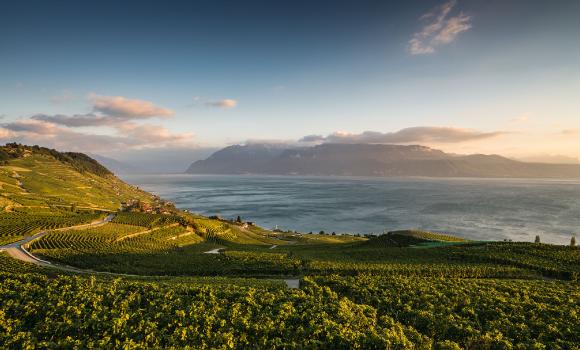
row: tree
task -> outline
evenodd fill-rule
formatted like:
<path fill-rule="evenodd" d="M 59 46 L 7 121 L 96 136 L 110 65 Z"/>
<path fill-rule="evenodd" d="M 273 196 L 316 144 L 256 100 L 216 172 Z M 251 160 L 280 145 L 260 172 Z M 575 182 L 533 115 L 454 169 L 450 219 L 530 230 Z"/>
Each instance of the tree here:
<path fill-rule="evenodd" d="M 570 246 L 574 247 L 576 244 L 576 239 L 574 235 L 571 237 Z"/>
<path fill-rule="evenodd" d="M 540 243 L 540 236 L 538 235 L 536 235 L 535 239 L 535 243 Z"/>

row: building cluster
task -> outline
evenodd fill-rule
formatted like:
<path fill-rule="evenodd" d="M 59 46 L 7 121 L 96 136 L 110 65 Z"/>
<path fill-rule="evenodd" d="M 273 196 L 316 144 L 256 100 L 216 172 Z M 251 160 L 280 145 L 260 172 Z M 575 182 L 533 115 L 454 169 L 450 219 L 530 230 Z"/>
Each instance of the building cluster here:
<path fill-rule="evenodd" d="M 168 215 L 172 214 L 175 210 L 175 204 L 169 201 L 164 200 L 158 197 L 159 196 L 154 196 L 154 200 L 152 203 L 144 202 L 138 199 L 131 199 L 125 202 L 121 202 L 121 210 L 131 212 L 138 212 L 156 214 L 163 214 Z"/>

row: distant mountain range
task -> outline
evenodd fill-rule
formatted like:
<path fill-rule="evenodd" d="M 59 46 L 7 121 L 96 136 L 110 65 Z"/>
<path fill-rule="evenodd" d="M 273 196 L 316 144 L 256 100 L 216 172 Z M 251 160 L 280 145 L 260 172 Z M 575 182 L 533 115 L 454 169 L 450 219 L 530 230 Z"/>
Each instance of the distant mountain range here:
<path fill-rule="evenodd" d="M 257 174 L 292 175 L 358 176 L 395 177 L 415 176 L 432 177 L 488 177 L 511 178 L 580 178 L 580 165 L 530 163 L 513 160 L 497 155 L 474 154 L 470 155 L 457 155 L 418 145 L 362 144 L 324 144 L 311 147 L 290 148 L 286 146 L 264 144 L 232 145 L 216 152 L 206 159 L 193 162 L 186 173 L 197 174 Z"/>

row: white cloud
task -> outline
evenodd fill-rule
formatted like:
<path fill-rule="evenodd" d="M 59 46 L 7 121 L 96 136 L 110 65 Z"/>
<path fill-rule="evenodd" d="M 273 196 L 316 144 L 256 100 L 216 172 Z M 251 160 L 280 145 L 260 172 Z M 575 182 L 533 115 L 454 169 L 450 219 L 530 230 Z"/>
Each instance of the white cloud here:
<path fill-rule="evenodd" d="M 105 114 L 105 115 L 131 119 L 158 117 L 169 117 L 174 114 L 172 110 L 154 105 L 154 104 L 148 101 L 127 98 L 120 96 L 107 96 L 91 95 L 90 98 L 93 104 L 93 111 Z"/>
<path fill-rule="evenodd" d="M 320 135 L 310 135 L 303 138 L 298 142 L 311 143 L 365 143 L 388 144 L 431 143 L 457 143 L 473 141 L 491 138 L 504 134 L 504 132 L 482 132 L 469 129 L 450 127 L 412 127 L 399 130 L 396 132 L 383 133 L 374 131 L 368 131 L 358 134 L 343 132 L 336 132 L 325 137 Z"/>
<path fill-rule="evenodd" d="M 184 147 L 193 146 L 193 133 L 173 133 L 161 125 L 139 125 L 131 123 L 116 124 L 116 133 L 112 135 L 93 134 L 80 132 L 68 128 L 60 127 L 52 123 L 29 119 L 12 122 L 0 124 L 0 142 L 19 142 L 27 144 L 37 144 L 62 150 L 85 152 L 109 152 L 145 149 L 150 148 Z"/>
<path fill-rule="evenodd" d="M 14 132 L 10 130 L 2 128 L 0 128 L 0 139 L 3 140 L 8 140 L 13 139 L 17 137 L 17 134 Z"/>
<path fill-rule="evenodd" d="M 461 33 L 468 30 L 472 27 L 471 22 L 471 17 L 460 13 L 458 15 L 449 17 L 451 12 L 458 2 L 452 0 L 421 16 L 420 20 L 429 22 L 425 24 L 421 31 L 414 34 L 408 45 L 408 52 L 413 55 L 428 54 L 434 53 L 437 46 L 448 44 L 454 41 L 457 36 Z"/>
<path fill-rule="evenodd" d="M 168 146 L 175 147 L 189 145 L 194 136 L 193 133 L 173 133 L 161 125 L 153 125 L 147 124 L 143 125 L 132 123 L 126 123 L 116 126 L 119 133 L 130 139 L 138 140 L 136 148 L 166 147 Z"/>
<path fill-rule="evenodd" d="M 231 99 L 220 99 L 222 100 L 204 102 L 207 107 L 211 107 L 228 109 L 236 107 L 238 103 L 237 100 Z"/>
<path fill-rule="evenodd" d="M 170 109 L 159 107 L 148 101 L 134 99 L 130 99 L 120 96 L 111 97 L 107 96 L 91 95 L 89 98 L 92 103 L 93 112 L 85 114 L 78 114 L 70 116 L 61 114 L 54 115 L 40 114 L 33 115 L 31 119 L 48 122 L 69 127 L 104 126 L 114 126 L 132 120 L 141 120 L 159 117 L 164 118 L 172 117 L 173 113 Z"/>

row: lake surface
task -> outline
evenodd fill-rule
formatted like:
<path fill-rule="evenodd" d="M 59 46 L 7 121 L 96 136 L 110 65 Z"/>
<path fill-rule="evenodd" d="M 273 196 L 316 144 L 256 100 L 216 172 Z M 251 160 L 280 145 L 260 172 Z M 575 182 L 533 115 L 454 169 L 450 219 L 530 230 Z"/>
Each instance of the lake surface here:
<path fill-rule="evenodd" d="M 540 234 L 542 242 L 569 244 L 572 233 L 580 234 L 580 181 L 568 181 L 505 179 L 404 179 L 325 177 L 188 175 L 125 175 L 124 180 L 176 203 L 177 207 L 206 215 L 219 215 L 225 218 L 233 218 L 239 215 L 245 220 L 255 222 L 263 227 L 296 230 L 301 232 L 378 233 L 388 230 L 415 228 L 455 234 L 469 239 L 492 240 L 512 239 L 519 241 L 533 241 L 536 234 Z"/>

